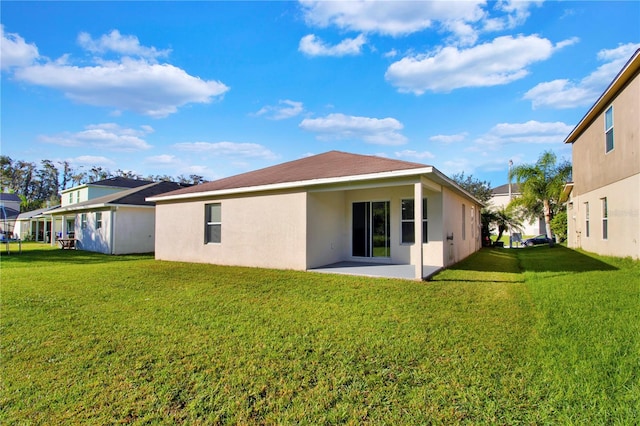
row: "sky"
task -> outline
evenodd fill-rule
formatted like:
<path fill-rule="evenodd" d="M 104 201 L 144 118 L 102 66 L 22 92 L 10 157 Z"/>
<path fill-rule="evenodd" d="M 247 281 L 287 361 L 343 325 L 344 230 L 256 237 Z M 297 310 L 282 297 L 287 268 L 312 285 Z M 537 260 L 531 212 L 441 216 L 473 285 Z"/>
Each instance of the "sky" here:
<path fill-rule="evenodd" d="M 200 2 L 0 2 L 1 152 L 14 160 L 68 162 L 76 169 L 99 167 L 145 175 L 197 175 L 213 180 L 332 150 L 374 155 L 431 165 L 448 175 L 463 173 L 498 186 L 507 182 L 509 164 L 535 163 L 542 152 L 552 150 L 560 160 L 571 160 L 571 147 L 562 142 L 640 45 L 640 1 L 314 1 Z"/>

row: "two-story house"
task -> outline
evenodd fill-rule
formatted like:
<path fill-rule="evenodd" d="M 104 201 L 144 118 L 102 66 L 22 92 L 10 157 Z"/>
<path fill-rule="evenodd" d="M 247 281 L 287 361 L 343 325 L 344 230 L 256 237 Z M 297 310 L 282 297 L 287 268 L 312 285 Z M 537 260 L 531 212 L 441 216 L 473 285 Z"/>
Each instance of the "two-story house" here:
<path fill-rule="evenodd" d="M 640 258 L 640 77 L 640 48 L 634 54 L 599 98 L 564 141 L 572 144 L 573 164 L 573 182 L 566 187 L 568 199 L 568 247 L 580 248 L 597 254 L 636 258 Z"/>
<path fill-rule="evenodd" d="M 107 254 L 121 254 L 153 252 L 155 243 L 155 208 L 154 203 L 146 201 L 146 198 L 186 187 L 184 185 L 172 182 L 155 182 L 116 177 L 100 181 L 82 185 L 62 191 L 61 196 L 61 206 L 47 213 L 53 216 L 54 234 L 57 238 L 52 239 L 52 244 L 56 244 L 56 239 L 73 239 L 75 248 Z"/>

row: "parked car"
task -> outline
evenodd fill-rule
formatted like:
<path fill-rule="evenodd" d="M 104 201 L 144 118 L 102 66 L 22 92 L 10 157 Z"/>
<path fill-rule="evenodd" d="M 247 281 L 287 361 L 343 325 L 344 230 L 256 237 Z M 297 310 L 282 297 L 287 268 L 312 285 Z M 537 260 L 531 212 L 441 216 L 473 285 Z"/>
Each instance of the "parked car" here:
<path fill-rule="evenodd" d="M 550 237 L 549 239 L 546 234 L 542 234 L 531 238 L 526 239 L 523 243 L 524 246 L 531 246 L 543 244 L 549 244 L 551 241 Z"/>

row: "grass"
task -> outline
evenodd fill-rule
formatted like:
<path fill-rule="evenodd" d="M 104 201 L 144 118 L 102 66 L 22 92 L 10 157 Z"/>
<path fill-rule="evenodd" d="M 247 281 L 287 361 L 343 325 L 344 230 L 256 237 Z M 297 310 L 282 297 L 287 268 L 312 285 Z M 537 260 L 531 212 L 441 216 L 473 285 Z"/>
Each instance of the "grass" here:
<path fill-rule="evenodd" d="M 150 256 L 107 256 L 79 251 L 59 251 L 39 244 L 25 244 L 21 255 L 1 256 L 1 369 L 0 422 L 4 424 L 286 424 L 290 423 L 405 424 L 453 423 L 468 424 L 633 424 L 640 415 L 640 262 L 630 260 L 598 257 L 556 246 L 517 250 L 485 249 L 425 283 L 284 271 L 154 261 Z"/>

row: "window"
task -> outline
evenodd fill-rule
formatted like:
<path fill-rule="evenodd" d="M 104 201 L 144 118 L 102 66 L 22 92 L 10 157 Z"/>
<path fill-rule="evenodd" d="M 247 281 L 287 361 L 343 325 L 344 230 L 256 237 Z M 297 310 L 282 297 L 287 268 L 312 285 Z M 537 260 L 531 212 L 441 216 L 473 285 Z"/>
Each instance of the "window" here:
<path fill-rule="evenodd" d="M 76 191 L 76 203 L 79 203 L 80 201 L 80 191 Z"/>
<path fill-rule="evenodd" d="M 466 240 L 466 217 L 466 208 L 465 204 L 462 204 L 462 239 L 463 241 Z"/>
<path fill-rule="evenodd" d="M 206 204 L 205 207 L 205 244 L 210 243 L 221 243 L 221 203 L 214 203 L 212 204 Z"/>
<path fill-rule="evenodd" d="M 472 241 L 475 237 L 475 208 L 473 205 L 471 208 L 470 222 L 471 224 L 471 235 Z"/>
<path fill-rule="evenodd" d="M 96 229 L 100 229 L 102 226 L 102 212 L 96 212 Z"/>
<path fill-rule="evenodd" d="M 401 222 L 401 242 L 405 244 L 415 243 L 415 218 L 414 199 L 406 199 L 401 202 L 402 207 Z M 423 243 L 428 243 L 428 223 L 427 200 L 425 197 L 423 200 L 422 213 Z"/>
<path fill-rule="evenodd" d="M 590 236 L 590 228 L 589 223 L 590 219 L 589 204 L 587 201 L 585 204 L 585 236 L 588 237 Z"/>
<path fill-rule="evenodd" d="M 73 192 L 70 192 L 69 195 L 69 201 L 68 199 L 69 204 L 72 204 L 73 202 Z"/>
<path fill-rule="evenodd" d="M 613 106 L 610 106 L 605 113 L 605 152 L 607 153 L 614 149 L 614 133 L 613 126 L 614 128 L 613 121 Z"/>
<path fill-rule="evenodd" d="M 602 238 L 606 240 L 607 238 L 608 240 L 608 212 L 607 199 L 606 197 L 602 199 L 601 198 L 602 204 Z"/>
<path fill-rule="evenodd" d="M 81 216 L 81 228 L 83 229 L 87 227 L 87 215 L 86 213 L 82 213 Z"/>

